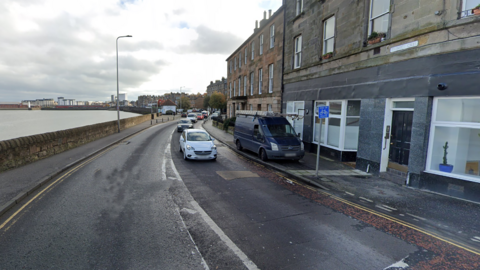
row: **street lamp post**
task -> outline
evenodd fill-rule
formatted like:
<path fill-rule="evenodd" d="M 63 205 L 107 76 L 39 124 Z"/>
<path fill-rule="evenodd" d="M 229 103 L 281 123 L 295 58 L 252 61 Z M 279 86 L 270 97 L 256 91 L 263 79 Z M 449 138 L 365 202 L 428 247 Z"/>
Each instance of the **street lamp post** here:
<path fill-rule="evenodd" d="M 121 36 L 117 37 L 116 42 L 116 60 L 117 78 L 117 115 L 118 129 L 118 133 L 120 133 L 120 121 L 119 104 L 119 88 L 118 63 L 118 39 L 121 38 L 128 37 L 132 37 L 131 35 L 127 35 L 125 36 Z"/>
<path fill-rule="evenodd" d="M 180 105 L 180 110 L 181 108 L 183 113 L 182 105 L 181 107 L 182 99 L 182 94 L 181 89 L 184 88 L 185 88 L 185 86 L 181 86 L 180 89 L 180 103 L 179 101 Z"/>

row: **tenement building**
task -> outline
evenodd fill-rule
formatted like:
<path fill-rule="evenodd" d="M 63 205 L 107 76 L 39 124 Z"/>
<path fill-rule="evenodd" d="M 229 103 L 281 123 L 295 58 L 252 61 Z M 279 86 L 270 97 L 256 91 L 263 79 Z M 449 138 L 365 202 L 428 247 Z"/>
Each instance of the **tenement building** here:
<path fill-rule="evenodd" d="M 239 47 L 227 58 L 227 113 L 228 117 L 234 117 L 236 110 L 245 110 L 266 111 L 281 112 L 281 106 L 282 77 L 283 69 L 283 28 L 284 18 L 283 7 L 280 7 L 273 15 L 269 10 L 268 19 L 265 11 L 264 16 L 260 23 L 256 22 L 254 33 Z"/>
<path fill-rule="evenodd" d="M 301 131 L 306 150 L 315 151 L 320 143 L 322 153 L 343 161 L 356 161 L 356 168 L 413 186 L 474 200 L 480 198 L 480 91 L 478 84 L 480 75 L 480 17 L 475 9 L 480 0 L 361 0 L 357 1 L 343 0 L 298 0 L 285 2 L 285 37 L 283 110 L 288 114 L 296 115 L 294 122 L 297 133 Z M 319 106 L 329 106 L 330 112 L 329 118 L 321 119 L 317 118 Z M 237 80 L 235 69 L 230 81 Z M 249 42 L 258 40 L 257 35 Z"/>
<path fill-rule="evenodd" d="M 208 96 L 210 96 L 213 94 L 211 93 L 218 92 L 224 94 L 226 97 L 227 91 L 227 81 L 223 76 L 221 80 L 216 80 L 214 83 L 212 80 L 208 86 L 206 91 Z"/>

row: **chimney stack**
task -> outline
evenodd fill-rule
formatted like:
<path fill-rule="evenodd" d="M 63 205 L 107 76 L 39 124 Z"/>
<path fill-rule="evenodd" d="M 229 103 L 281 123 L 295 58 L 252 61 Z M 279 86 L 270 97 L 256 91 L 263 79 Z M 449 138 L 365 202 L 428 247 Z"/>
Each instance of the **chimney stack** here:
<path fill-rule="evenodd" d="M 263 18 L 265 21 L 266 17 L 266 11 L 264 11 L 264 12 L 263 16 L 264 14 Z"/>
<path fill-rule="evenodd" d="M 272 10 L 270 8 L 269 13 L 269 18 L 270 18 L 272 14 Z"/>
<path fill-rule="evenodd" d="M 256 20 L 255 25 L 255 29 L 258 29 L 258 20 Z"/>

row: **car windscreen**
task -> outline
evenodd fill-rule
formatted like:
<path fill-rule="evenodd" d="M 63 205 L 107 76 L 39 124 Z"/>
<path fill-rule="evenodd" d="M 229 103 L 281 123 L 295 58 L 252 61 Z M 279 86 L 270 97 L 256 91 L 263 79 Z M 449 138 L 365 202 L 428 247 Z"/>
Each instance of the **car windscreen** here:
<path fill-rule="evenodd" d="M 187 135 L 187 140 L 190 141 L 209 141 L 211 140 L 209 135 L 207 133 L 203 132 L 189 132 Z"/>
<path fill-rule="evenodd" d="M 194 114 L 188 114 L 188 117 L 196 117 L 196 115 Z"/>
<path fill-rule="evenodd" d="M 187 123 L 187 124 L 191 122 L 190 120 L 180 120 L 180 123 Z"/>
<path fill-rule="evenodd" d="M 296 135 L 295 131 L 291 125 L 287 124 L 279 124 L 277 125 L 262 125 L 264 132 L 265 130 L 265 135 L 268 137 L 295 137 Z"/>

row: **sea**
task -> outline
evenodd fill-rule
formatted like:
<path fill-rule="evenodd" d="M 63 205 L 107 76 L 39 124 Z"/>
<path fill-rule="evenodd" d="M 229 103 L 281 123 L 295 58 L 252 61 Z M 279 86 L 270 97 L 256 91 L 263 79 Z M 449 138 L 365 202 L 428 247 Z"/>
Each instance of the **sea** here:
<path fill-rule="evenodd" d="M 95 111 L 81 110 L 83 111 L 45 110 L 0 110 L 0 141 L 21 137 L 68 129 L 80 127 L 110 121 L 117 120 L 117 112 L 103 110 Z M 121 119 L 139 116 L 140 114 L 124 112 L 120 112 Z"/>

